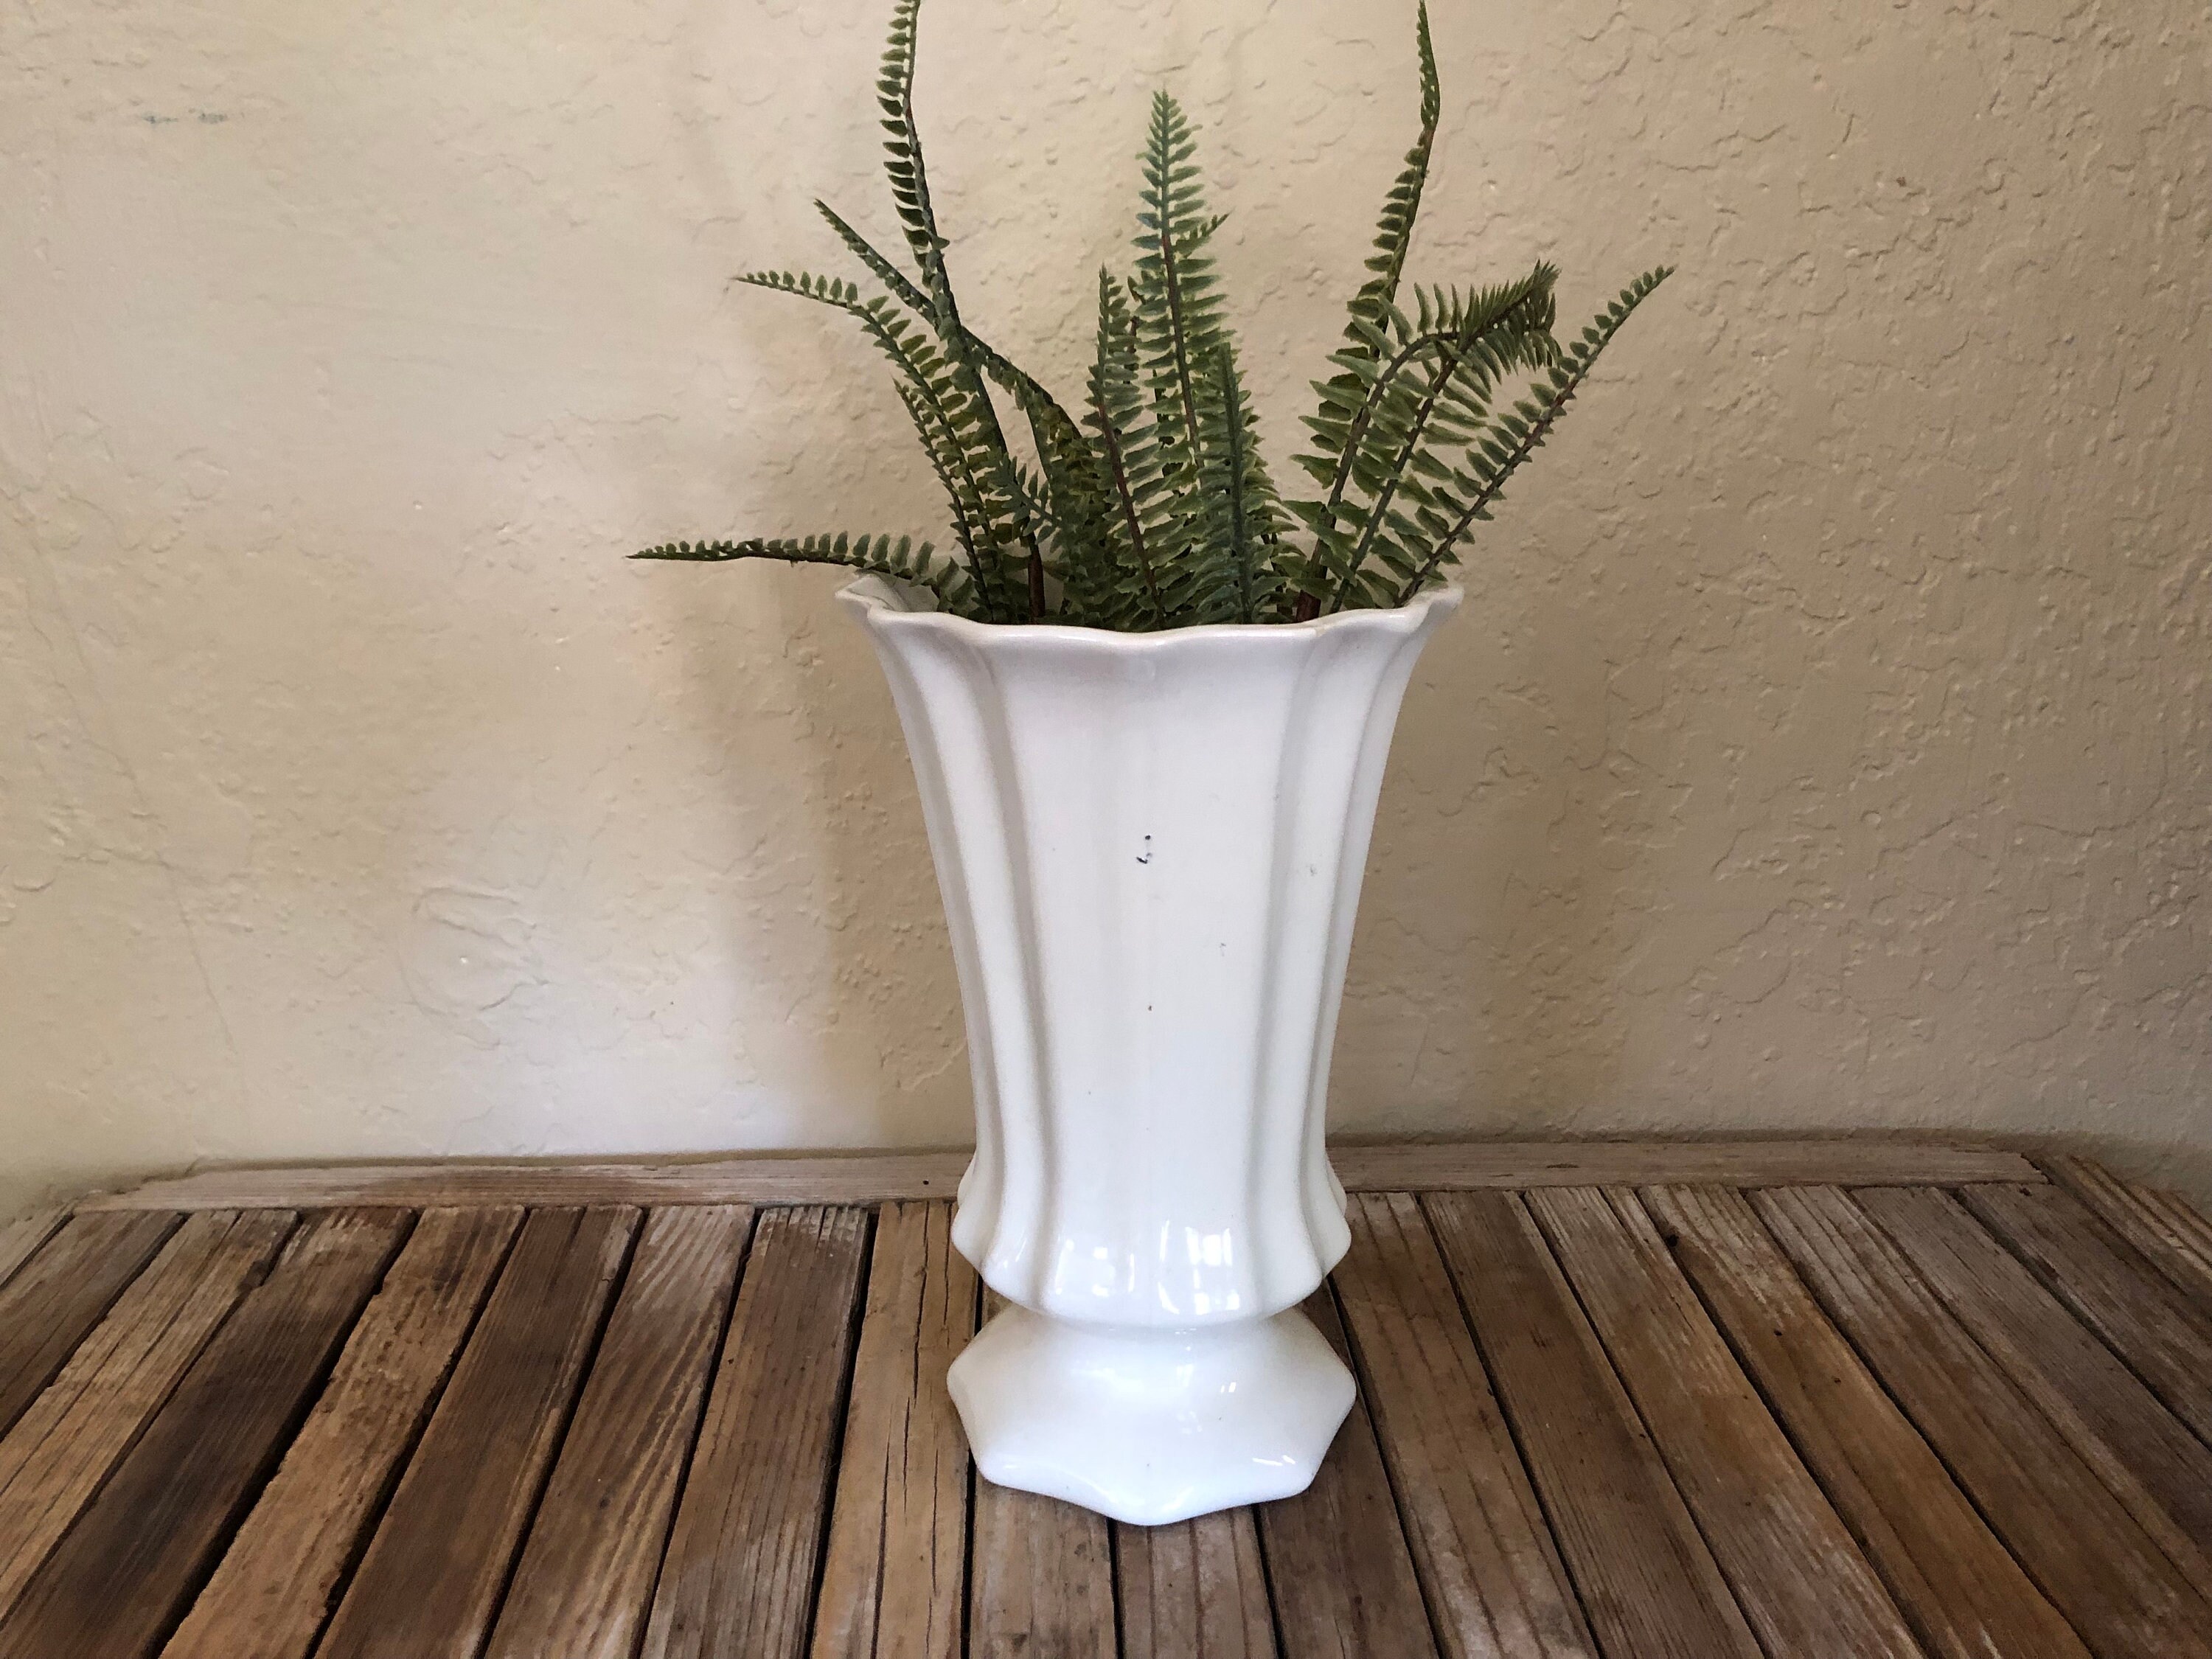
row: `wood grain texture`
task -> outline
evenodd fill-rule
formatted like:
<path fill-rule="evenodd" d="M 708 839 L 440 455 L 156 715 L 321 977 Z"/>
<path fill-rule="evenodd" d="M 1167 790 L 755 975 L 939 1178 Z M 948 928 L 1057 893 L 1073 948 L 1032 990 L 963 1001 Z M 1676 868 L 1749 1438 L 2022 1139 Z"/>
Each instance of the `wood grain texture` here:
<path fill-rule="evenodd" d="M 759 1219 L 662 1569 L 642 1651 L 647 1659 L 713 1659 L 739 1653 L 750 1659 L 793 1659 L 804 1650 L 854 1329 L 869 1218 L 860 1209 L 811 1207 L 773 1211 Z"/>
<path fill-rule="evenodd" d="M 0 1617 L 11 1608 L 30 1576 L 129 1448 L 241 1296 L 263 1277 L 296 1218 L 289 1212 L 207 1212 L 188 1218 L 0 1444 Z"/>
<path fill-rule="evenodd" d="M 2205 1308 L 2212 1310 L 2212 1222 L 2178 1194 L 2125 1181 L 2088 1159 L 2057 1156 L 2045 1161 L 2051 1175 L 2139 1252 Z"/>
<path fill-rule="evenodd" d="M 1049 1654 L 1055 1659 L 1115 1659 L 1118 1644 L 1109 1524 L 1103 1516 L 1067 1504 L 994 1485 L 978 1473 L 974 1480 L 974 1527 L 969 1602 L 969 1652 L 973 1659 L 1026 1659 Z M 1006 1304 L 997 1292 L 985 1291 L 983 1314 L 986 1322 Z"/>
<path fill-rule="evenodd" d="M 2079 1318 L 2099 1334 L 2199 1437 L 2212 1445 L 2212 1314 L 2169 1278 L 2151 1270 L 2141 1254 L 2069 1192 L 2059 1189 L 1991 1187 L 1966 1189 L 1968 1206 Z"/>
<path fill-rule="evenodd" d="M 1277 1650 L 1265 1568 L 1252 1510 L 1237 1508 L 1160 1527 L 1114 1526 L 1115 1578 L 1120 1589 L 1121 1659 L 1275 1659 Z"/>
<path fill-rule="evenodd" d="M 1255 1507 L 1285 1659 L 1432 1659 L 1438 1650 L 1366 1403 L 1358 1399 L 1311 1485 L 1303 1494 Z M 1302 1306 L 1347 1364 L 1352 1355 L 1334 1297 L 1326 1285 Z"/>
<path fill-rule="evenodd" d="M 1921 1650 L 1888 1593 L 1747 1378 L 1639 1203 L 1628 1191 L 1562 1188 L 1530 1194 L 1527 1199 L 1744 1613 L 1767 1651 L 1802 1659 L 1919 1659 Z"/>
<path fill-rule="evenodd" d="M 404 1214 L 338 1211 L 311 1217 L 293 1233 L 270 1275 L 234 1308 L 141 1437 L 36 1573 L 0 1629 L 0 1659 L 58 1659 L 58 1655 L 135 1659 L 153 1650 L 174 1622 L 281 1449 L 410 1224 Z"/>
<path fill-rule="evenodd" d="M 2034 1166 L 2016 1152 L 1943 1141 L 1827 1139 L 1806 1140 L 1493 1142 L 1333 1146 L 1331 1158 L 1347 1190 L 1417 1192 L 1601 1186 L 1660 1182 L 1753 1188 L 1813 1183 L 1870 1184 L 1890 1180 L 1946 1185 L 1979 1181 L 2016 1181 Z"/>
<path fill-rule="evenodd" d="M 68 1218 L 70 1211 L 64 1206 L 42 1209 L 0 1226 L 0 1289 L 4 1287 L 15 1271 L 57 1231 Z"/>
<path fill-rule="evenodd" d="M 361 1316 L 311 1412 L 192 1608 L 163 1650 L 163 1659 L 307 1659 L 323 1628 L 338 1588 L 365 1541 L 363 1534 L 392 1487 L 501 1267 L 523 1214 L 515 1209 L 473 1208 L 426 1211 Z"/>
<path fill-rule="evenodd" d="M 477 1204 L 537 1206 L 864 1204 L 952 1198 L 971 1154 L 963 1151 L 797 1158 L 746 1158 L 672 1164 L 545 1165 L 463 1163 L 217 1170 L 81 1200 L 79 1211 L 356 1206 L 428 1206 Z M 1880 1139 L 1825 1140 L 1492 1142 L 1334 1146 L 1330 1153 L 1342 1183 L 1352 1191 L 1447 1190 L 1666 1182 L 1732 1185 L 2033 1182 L 2044 1178 L 2033 1164 L 2014 1152 L 1954 1143 Z"/>
<path fill-rule="evenodd" d="M 1824 1314 L 1742 1194 L 1712 1189 L 1652 1188 L 1640 1199 L 1793 1443 L 1858 1540 L 1929 1653 L 1945 1659 L 2084 1659 L 2088 1651 L 1954 1482 L 1942 1463 Z"/>
<path fill-rule="evenodd" d="M 528 1216 L 439 1403 L 318 1649 L 318 1659 L 475 1659 L 563 1426 L 638 1220 L 633 1208 L 535 1211 Z"/>
<path fill-rule="evenodd" d="M 487 1659 L 630 1659 L 642 1637 L 682 1476 L 696 1435 L 708 1377 L 729 1312 L 754 1213 L 744 1206 L 708 1206 L 656 1211 L 647 1222 L 495 1630 Z"/>
<path fill-rule="evenodd" d="M 1759 1650 L 1721 1573 L 1521 1198 L 1510 1194 L 1432 1195 L 1425 1201 L 1449 1267 L 1546 1506 L 1591 1627 L 1608 1655 L 1636 1655 L 1640 1659 L 1758 1659 Z"/>
<path fill-rule="evenodd" d="M 2107 1659 L 2154 1654 L 2164 1659 L 2212 1659 L 2212 1609 L 2074 1451 L 1922 1284 L 1894 1248 L 1841 1191 L 1831 1188 L 1796 1188 L 1756 1194 L 1753 1205 L 1804 1279 L 2007 1542 L 2092 1649 Z"/>
<path fill-rule="evenodd" d="M 942 1376 L 975 1325 L 980 1285 L 951 1245 L 948 1200 L 764 1212 L 703 1204 L 695 1186 L 653 1213 L 374 1206 L 339 1214 L 106 1209 L 1 1235 L 0 1373 L 45 1377 L 0 1448 L 0 1659 L 698 1659 L 738 1653 L 780 1659 L 2212 1659 L 2212 1312 L 2187 1288 L 2203 1220 L 2087 1165 L 2057 1182 L 1951 1180 L 2017 1161 L 1939 1163 L 1890 1142 L 1825 1168 L 1881 1176 L 1844 1192 L 1797 1143 L 1726 1165 L 1714 1146 L 1632 1165 L 1712 1176 L 1710 1184 L 1628 1191 L 1571 1183 L 1642 1147 L 1361 1148 L 1349 1184 L 1413 1178 L 1425 1194 L 1362 1192 L 1352 1203 L 1352 1251 L 1308 1310 L 1360 1376 L 1361 1399 L 1307 1494 L 1149 1529 L 975 1481 Z"/>
<path fill-rule="evenodd" d="M 643 1163 L 575 1165 L 441 1162 L 417 1164 L 215 1170 L 82 1202 L 85 1210 L 279 1206 L 311 1207 L 337 1204 L 411 1207 L 488 1204 L 532 1206 L 872 1205 L 886 1201 L 952 1198 L 972 1154 L 957 1152 L 735 1158 L 671 1164 Z M 173 1206 L 153 1201 L 162 1192 L 182 1200 Z M 2015 1171 L 1989 1178 L 2021 1180 Z"/>
<path fill-rule="evenodd" d="M 2168 1413 L 2145 1384 L 1980 1225 L 1953 1194 L 1936 1190 L 1877 1188 L 1854 1194 L 1982 1348 L 1992 1357 L 2201 1591 L 2212 1588 L 2212 1453 Z"/>
<path fill-rule="evenodd" d="M 975 1479 L 972 1576 L 969 1613 L 969 1653 L 975 1659 L 1024 1659 L 1030 1655 L 1052 1654 L 1058 1659 L 1115 1659 L 1117 1643 L 1109 1522 L 1097 1514 L 1037 1495 L 997 1486 L 978 1474 Z"/>
<path fill-rule="evenodd" d="M 975 1331 L 980 1285 L 975 1269 L 951 1248 L 950 1203 L 887 1204 L 878 1214 L 811 1648 L 813 1659 L 957 1659 L 963 1650 L 969 1458 L 945 1380 L 947 1367 Z"/>
<path fill-rule="evenodd" d="M 0 1435 L 9 1431 L 178 1225 L 180 1215 L 158 1211 L 135 1217 L 118 1215 L 74 1215 L 38 1249 L 0 1290 Z"/>
<path fill-rule="evenodd" d="M 1352 1246 L 1334 1275 L 1335 1288 L 1413 1556 L 1443 1647 L 1450 1659 L 1490 1659 L 1491 1655 L 1595 1656 L 1596 1650 L 1460 1307 L 1443 1261 L 1417 1199 L 1401 1194 L 1356 1196 L 1349 1207 Z"/>

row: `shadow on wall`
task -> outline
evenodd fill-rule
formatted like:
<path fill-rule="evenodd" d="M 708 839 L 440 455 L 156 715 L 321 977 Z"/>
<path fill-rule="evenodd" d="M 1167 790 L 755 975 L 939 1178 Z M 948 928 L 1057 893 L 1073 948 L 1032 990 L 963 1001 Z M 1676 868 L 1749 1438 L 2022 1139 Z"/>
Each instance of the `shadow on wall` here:
<path fill-rule="evenodd" d="M 973 1138 L 957 983 L 919 802 L 893 706 L 871 648 L 831 598 L 841 581 L 778 570 L 678 572 L 657 566 L 653 577 L 743 584 L 745 601 L 769 599 L 778 620 L 750 634 L 757 647 L 781 631 L 787 643 L 767 677 L 787 702 L 781 720 L 733 718 L 725 735 L 732 759 L 719 779 L 729 821 L 760 823 L 759 776 L 775 776 L 793 810 L 769 812 L 765 823 L 781 847 L 763 837 L 750 848 L 744 899 L 717 920 L 729 959 L 756 957 L 766 941 L 815 934 L 811 988 L 793 985 L 784 994 L 793 1006 L 827 1011 L 827 1024 L 786 1030 L 765 1060 L 761 1083 L 798 1097 L 834 1100 L 872 1121 L 858 1144 L 960 1145 Z M 711 707 L 740 710 L 761 694 L 763 665 L 741 661 L 726 627 L 688 606 L 684 647 Z M 761 745 L 779 749 L 773 767 L 750 768 L 747 751 Z M 793 963 L 781 954 L 762 969 L 780 980 Z M 793 501 L 787 518 L 798 524 L 817 503 Z"/>
<path fill-rule="evenodd" d="M 1565 730 L 1561 713 L 1602 699 L 1605 665 L 1574 647 L 1588 623 L 1556 586 L 1500 615 L 1500 581 L 1480 565 L 1465 574 L 1469 601 L 1431 647 L 1408 691 L 1371 848 L 1337 1045 L 1331 1122 L 1340 1133 L 1416 1133 L 1449 1125 L 1472 1133 L 1562 1133 L 1603 1127 L 1583 1115 L 1619 1097 L 1624 1042 L 1613 988 L 1638 939 L 1618 923 L 1624 865 L 1607 853 L 1601 794 L 1613 786 L 1602 752 L 1576 753 L 1577 739 L 1602 741 L 1602 732 Z"/>

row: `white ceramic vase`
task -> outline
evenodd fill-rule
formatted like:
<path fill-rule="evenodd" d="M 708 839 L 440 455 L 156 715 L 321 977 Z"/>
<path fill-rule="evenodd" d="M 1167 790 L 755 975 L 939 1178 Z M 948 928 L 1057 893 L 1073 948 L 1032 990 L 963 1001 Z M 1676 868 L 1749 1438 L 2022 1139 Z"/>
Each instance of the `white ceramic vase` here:
<path fill-rule="evenodd" d="M 877 646 L 912 753 L 961 984 L 976 1107 L 977 1152 L 960 1188 L 952 1241 L 1006 1303 L 951 1366 L 950 1385 L 979 1467 L 988 1478 L 1148 1525 L 1293 1493 L 1308 1486 L 1353 1399 L 1351 1376 L 1298 1308 L 1347 1246 L 1344 1200 L 1322 1141 L 1327 1075 L 1355 912 L 1389 739 L 1414 659 L 1460 593 L 1435 588 L 1401 610 L 1350 611 L 1304 624 L 1204 627 L 1133 635 L 1060 626 L 989 626 L 934 611 L 919 591 L 866 577 L 842 594 Z"/>

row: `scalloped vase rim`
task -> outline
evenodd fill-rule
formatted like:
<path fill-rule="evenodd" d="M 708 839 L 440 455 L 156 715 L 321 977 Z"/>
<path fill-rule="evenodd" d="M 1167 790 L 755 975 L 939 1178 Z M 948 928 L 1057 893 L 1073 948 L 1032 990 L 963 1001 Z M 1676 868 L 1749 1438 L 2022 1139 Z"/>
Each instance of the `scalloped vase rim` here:
<path fill-rule="evenodd" d="M 1342 611 L 1301 623 L 1231 623 L 1190 624 L 1171 629 L 1135 632 L 1048 623 L 988 623 L 937 610 L 927 588 L 870 573 L 841 588 L 837 598 L 875 613 L 878 623 L 898 627 L 927 623 L 975 640 L 1081 642 L 1110 651 L 1139 653 L 1182 642 L 1237 636 L 1267 637 L 1316 635 L 1363 622 L 1371 626 L 1388 621 L 1401 632 L 1415 632 L 1437 605 L 1455 609 L 1465 595 L 1462 586 L 1448 581 L 1425 589 L 1402 605 Z"/>

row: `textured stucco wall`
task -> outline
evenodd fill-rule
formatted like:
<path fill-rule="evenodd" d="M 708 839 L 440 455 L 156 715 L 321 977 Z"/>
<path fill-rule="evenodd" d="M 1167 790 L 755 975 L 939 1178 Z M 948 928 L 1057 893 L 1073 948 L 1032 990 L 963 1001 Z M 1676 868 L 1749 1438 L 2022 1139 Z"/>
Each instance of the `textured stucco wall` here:
<path fill-rule="evenodd" d="M 841 526 L 937 531 L 933 488 L 877 366 L 833 317 L 724 283 L 748 264 L 836 264 L 806 204 L 818 191 L 888 233 L 867 97 L 885 6 L 776 0 L 556 8 L 408 0 L 363 6 L 15 2 L 0 17 L 0 1206 L 187 1161 L 959 1142 L 968 1132 L 956 994 L 910 779 L 880 678 L 818 573 L 630 566 L 617 555 L 660 534 Z M 1433 649 L 1410 697 L 1382 811 L 1337 1062 L 1340 1127 L 1372 1133 L 1939 1127 L 2087 1136 L 2201 1182 L 2212 1151 L 2212 621 L 2207 24 L 2196 0 L 1849 5 L 1439 0 L 1449 116 L 1418 271 L 1492 278 L 1553 256 L 1577 312 L 1662 258 L 1681 265 L 1473 557 L 1470 606 Z M 1280 465 L 1412 122 L 1411 7 L 1295 0 L 930 0 L 921 89 L 940 202 L 972 313 L 1064 386 L 1079 373 L 1096 266 L 1125 236 L 1144 101 L 1167 80 L 1201 118 L 1242 328 Z"/>

